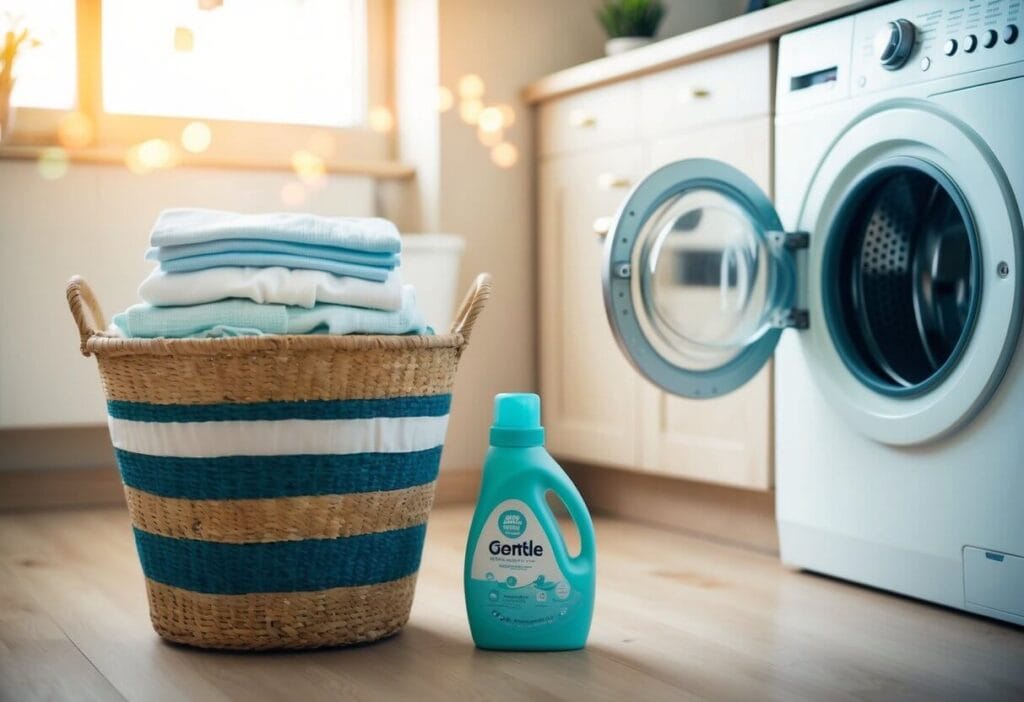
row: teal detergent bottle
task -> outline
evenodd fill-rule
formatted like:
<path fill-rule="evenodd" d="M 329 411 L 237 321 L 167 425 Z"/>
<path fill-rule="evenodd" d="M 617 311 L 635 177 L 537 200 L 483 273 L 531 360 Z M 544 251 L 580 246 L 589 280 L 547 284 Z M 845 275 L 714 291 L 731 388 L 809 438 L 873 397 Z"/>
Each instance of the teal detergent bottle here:
<path fill-rule="evenodd" d="M 484 463 L 480 495 L 470 529 L 465 559 L 464 582 L 467 611 L 474 643 L 480 648 L 503 650 L 575 650 L 585 646 L 592 619 L 595 589 L 595 540 L 591 517 L 575 485 L 544 448 L 544 430 L 540 423 L 540 398 L 533 394 L 498 394 L 495 399 L 495 418 L 490 434 L 490 447 Z M 564 502 L 580 534 L 581 550 L 575 557 L 570 557 L 558 523 L 545 498 L 550 489 Z"/>

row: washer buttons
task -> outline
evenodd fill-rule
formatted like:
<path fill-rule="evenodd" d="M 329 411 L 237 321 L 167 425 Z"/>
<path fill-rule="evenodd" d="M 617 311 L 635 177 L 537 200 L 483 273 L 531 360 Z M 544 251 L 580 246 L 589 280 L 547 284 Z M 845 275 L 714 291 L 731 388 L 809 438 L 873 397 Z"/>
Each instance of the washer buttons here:
<path fill-rule="evenodd" d="M 952 38 L 948 38 L 945 43 L 943 49 L 944 54 L 948 56 L 953 56 L 956 52 L 959 46 L 957 40 Z"/>
<path fill-rule="evenodd" d="M 964 37 L 963 44 L 963 48 L 965 52 L 970 53 L 974 52 L 978 45 L 978 41 L 977 36 L 973 34 L 970 34 Z"/>
<path fill-rule="evenodd" d="M 995 29 L 988 29 L 983 33 L 982 43 L 985 48 L 991 48 L 995 46 L 998 41 L 999 36 Z"/>
<path fill-rule="evenodd" d="M 1019 34 L 1018 27 L 1014 24 L 1008 24 L 1003 30 L 1003 39 L 1006 44 L 1013 44 L 1017 39 Z"/>
<path fill-rule="evenodd" d="M 923 57 L 920 61 L 920 71 L 926 71 L 930 69 L 931 63 L 931 59 L 928 57 Z"/>

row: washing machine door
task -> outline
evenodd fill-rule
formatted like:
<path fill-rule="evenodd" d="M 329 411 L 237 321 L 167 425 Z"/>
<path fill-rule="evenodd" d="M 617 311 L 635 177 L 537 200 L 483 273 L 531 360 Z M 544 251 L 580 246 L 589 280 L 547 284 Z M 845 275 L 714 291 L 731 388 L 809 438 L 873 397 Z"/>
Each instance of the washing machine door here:
<path fill-rule="evenodd" d="M 716 397 L 736 389 L 752 378 L 771 356 L 784 326 L 803 326 L 807 316 L 796 308 L 796 271 L 794 249 L 806 244 L 806 236 L 785 233 L 771 201 L 749 177 L 725 163 L 706 159 L 689 159 L 666 165 L 646 177 L 625 200 L 606 239 L 603 284 L 606 312 L 618 343 L 633 365 L 655 384 L 678 395 L 694 398 Z"/>

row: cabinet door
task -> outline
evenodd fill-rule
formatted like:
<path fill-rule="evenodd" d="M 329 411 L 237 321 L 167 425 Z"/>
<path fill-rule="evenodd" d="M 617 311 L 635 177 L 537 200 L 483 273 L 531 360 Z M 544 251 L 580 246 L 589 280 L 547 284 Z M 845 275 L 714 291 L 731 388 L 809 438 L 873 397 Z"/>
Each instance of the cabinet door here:
<path fill-rule="evenodd" d="M 605 315 L 601 279 L 603 243 L 595 228 L 607 227 L 630 188 L 642 174 L 643 146 L 629 145 L 552 158 L 541 165 L 539 193 L 540 327 L 540 374 L 548 448 L 558 456 L 592 463 L 635 468 L 639 464 L 637 410 L 639 402 L 640 377 L 617 347 Z"/>
<path fill-rule="evenodd" d="M 769 364 L 743 387 L 719 398 L 695 400 L 685 399 L 663 392 L 645 380 L 641 380 L 640 423 L 640 463 L 645 470 L 698 480 L 761 489 L 771 488 L 772 422 L 771 368 Z M 741 170 L 771 196 L 770 116 L 761 117 L 693 131 L 683 135 L 658 139 L 651 141 L 649 171 L 679 159 L 702 157 L 720 160 Z"/>

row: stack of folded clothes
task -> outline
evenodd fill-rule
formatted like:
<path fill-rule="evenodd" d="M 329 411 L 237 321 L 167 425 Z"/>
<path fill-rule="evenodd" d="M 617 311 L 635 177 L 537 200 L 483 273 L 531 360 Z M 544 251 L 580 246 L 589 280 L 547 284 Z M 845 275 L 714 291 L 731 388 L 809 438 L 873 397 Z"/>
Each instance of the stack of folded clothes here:
<path fill-rule="evenodd" d="M 271 334 L 405 334 L 429 332 L 418 310 L 412 286 L 402 284 L 399 271 L 401 240 L 395 225 L 380 218 L 337 218 L 285 213 L 251 215 L 199 209 L 173 209 L 161 213 L 152 231 L 147 257 L 159 264 L 138 289 L 143 302 L 115 316 L 108 334 L 127 337 L 205 337 Z"/>

